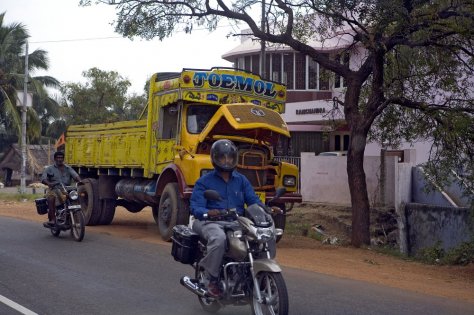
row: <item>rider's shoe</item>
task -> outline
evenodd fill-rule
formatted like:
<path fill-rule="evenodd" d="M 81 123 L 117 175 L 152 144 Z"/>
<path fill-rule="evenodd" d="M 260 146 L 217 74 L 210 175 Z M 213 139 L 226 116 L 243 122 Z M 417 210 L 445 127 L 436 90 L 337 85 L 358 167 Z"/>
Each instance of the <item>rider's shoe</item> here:
<path fill-rule="evenodd" d="M 212 281 L 210 281 L 208 285 L 207 291 L 209 295 L 209 296 L 214 297 L 218 297 L 222 295 L 222 292 L 219 286 L 218 282 Z"/>
<path fill-rule="evenodd" d="M 55 226 L 55 222 L 53 221 L 46 221 L 48 222 L 44 222 L 43 225 L 45 227 L 49 227 L 47 228 Z"/>

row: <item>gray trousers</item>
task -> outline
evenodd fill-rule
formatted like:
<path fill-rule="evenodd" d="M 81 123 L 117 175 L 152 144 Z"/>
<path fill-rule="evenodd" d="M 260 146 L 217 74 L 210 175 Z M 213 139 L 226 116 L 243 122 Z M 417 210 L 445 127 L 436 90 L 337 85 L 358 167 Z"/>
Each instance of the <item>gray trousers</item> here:
<path fill-rule="evenodd" d="M 193 224 L 193 230 L 206 240 L 207 240 L 207 252 L 206 256 L 202 258 L 199 264 L 212 276 L 218 278 L 220 268 L 226 249 L 226 235 L 224 231 L 225 226 L 235 226 L 238 222 L 218 221 L 207 221 L 195 220 Z M 271 259 L 276 256 L 276 240 L 274 239 L 268 243 Z"/>
<path fill-rule="evenodd" d="M 207 221 L 195 220 L 193 226 L 193 230 L 206 240 L 207 240 L 207 252 L 206 256 L 202 258 L 199 264 L 212 276 L 218 278 L 220 268 L 226 248 L 226 235 L 223 228 L 227 225 L 233 225 L 237 224 L 236 222 L 218 221 Z"/>

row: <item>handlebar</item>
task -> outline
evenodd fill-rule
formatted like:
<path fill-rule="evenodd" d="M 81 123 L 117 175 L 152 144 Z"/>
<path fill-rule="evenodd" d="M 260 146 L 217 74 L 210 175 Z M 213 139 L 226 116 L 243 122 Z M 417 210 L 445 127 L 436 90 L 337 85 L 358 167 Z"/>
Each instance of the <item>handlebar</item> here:
<path fill-rule="evenodd" d="M 237 209 L 228 209 L 224 210 L 221 210 L 221 212 L 219 215 L 215 216 L 209 216 L 208 213 L 203 214 L 203 218 L 206 220 L 217 221 L 221 221 L 234 220 L 239 216 L 236 210 Z"/>

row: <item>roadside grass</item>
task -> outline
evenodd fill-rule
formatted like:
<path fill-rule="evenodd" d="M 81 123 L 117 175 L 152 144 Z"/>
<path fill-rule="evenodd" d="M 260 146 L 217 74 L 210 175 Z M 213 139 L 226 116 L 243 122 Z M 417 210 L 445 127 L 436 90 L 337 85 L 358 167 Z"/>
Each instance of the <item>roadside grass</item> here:
<path fill-rule="evenodd" d="M 311 224 L 307 223 L 300 222 L 297 220 L 286 221 L 285 232 L 286 235 L 299 236 L 307 237 L 318 241 L 323 241 L 325 238 L 325 236 L 315 231 L 311 228 Z"/>
<path fill-rule="evenodd" d="M 0 193 L 0 200 L 15 201 L 25 201 L 25 200 L 29 201 L 33 201 L 36 199 L 45 197 L 44 196 L 44 194 L 29 194 L 11 193 Z"/>
<path fill-rule="evenodd" d="M 370 249 L 378 253 L 398 258 L 399 259 L 407 261 L 415 261 L 417 260 L 413 257 L 407 256 L 408 255 L 402 253 L 399 249 L 389 245 L 384 245 L 380 246 L 371 246 Z"/>

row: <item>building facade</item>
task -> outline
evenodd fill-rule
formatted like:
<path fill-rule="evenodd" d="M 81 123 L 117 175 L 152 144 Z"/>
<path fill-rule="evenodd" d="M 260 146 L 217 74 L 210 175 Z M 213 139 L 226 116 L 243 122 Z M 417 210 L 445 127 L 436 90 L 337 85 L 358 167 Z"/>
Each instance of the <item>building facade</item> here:
<path fill-rule="evenodd" d="M 257 73 L 262 73 L 264 78 L 285 84 L 287 88 L 287 102 L 285 111 L 282 115 L 288 126 L 292 137 L 290 142 L 283 138 L 274 154 L 285 156 L 300 156 L 300 152 L 313 152 L 318 153 L 326 151 L 347 151 L 349 143 L 349 133 L 343 122 L 343 114 L 334 107 L 333 97 L 341 97 L 344 87 L 343 78 L 333 75 L 307 56 L 280 45 L 267 46 L 264 63 L 265 67 L 261 70 L 260 44 L 249 37 L 244 37 L 239 46 L 223 55 L 224 59 L 233 63 L 234 67 Z M 335 45 L 312 42 L 313 47 L 317 47 L 332 58 L 336 58 L 346 63 L 350 61 L 349 54 L 340 55 L 341 50 L 350 42 L 342 40 Z"/>
<path fill-rule="evenodd" d="M 291 134 L 291 140 L 283 139 L 275 150 L 276 156 L 292 156 L 299 157 L 302 152 L 312 152 L 316 154 L 327 151 L 334 151 L 343 152 L 348 150 L 350 139 L 350 133 L 344 120 L 343 108 L 335 106 L 334 98 L 343 99 L 345 84 L 344 79 L 323 68 L 316 62 L 307 56 L 293 50 L 286 46 L 273 44 L 266 48 L 262 63 L 260 42 L 244 36 L 240 45 L 223 55 L 223 59 L 233 63 L 233 67 L 261 74 L 262 78 L 285 84 L 287 88 L 287 101 L 283 118 L 287 124 Z M 323 42 L 313 41 L 308 44 L 317 49 L 331 58 L 356 68 L 362 57 L 362 53 L 355 53 L 351 56 L 343 51 L 350 45 L 348 35 L 342 35 Z M 429 144 L 422 142 L 417 148 L 417 162 L 420 163 L 428 160 Z M 366 155 L 380 155 L 382 147 L 375 143 L 369 143 L 366 148 Z M 411 145 L 405 143 L 402 147 L 393 149 L 401 150 L 415 148 Z"/>

